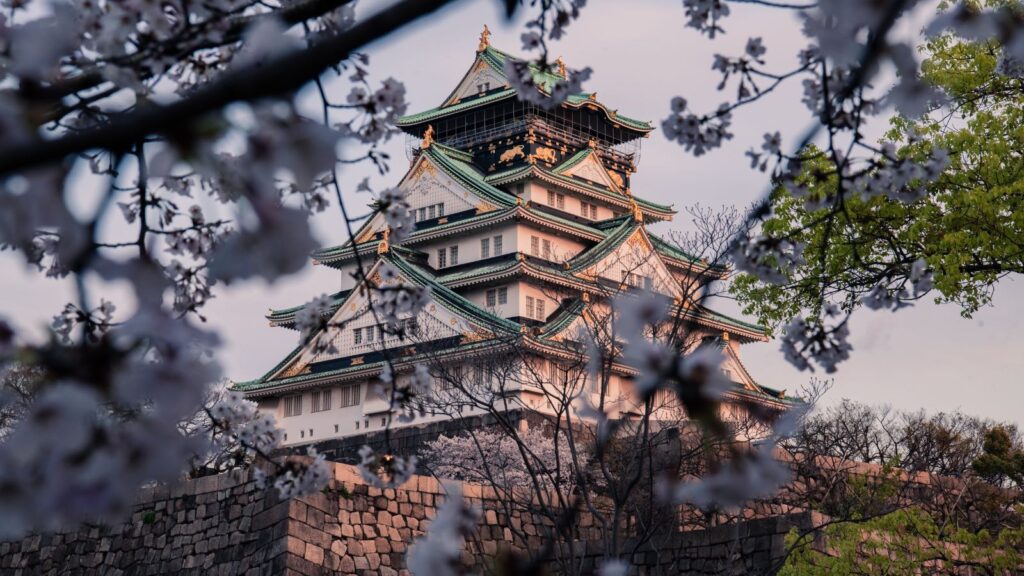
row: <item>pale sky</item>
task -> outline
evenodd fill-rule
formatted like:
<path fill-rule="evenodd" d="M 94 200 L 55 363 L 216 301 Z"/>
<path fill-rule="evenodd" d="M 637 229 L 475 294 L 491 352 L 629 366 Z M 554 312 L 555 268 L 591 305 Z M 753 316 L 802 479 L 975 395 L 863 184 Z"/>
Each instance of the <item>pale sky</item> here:
<path fill-rule="evenodd" d="M 1018 408 L 1023 398 L 1024 346 L 1019 319 L 1024 318 L 1024 282 L 1010 278 L 998 285 L 994 306 L 981 311 L 972 319 L 961 319 L 958 307 L 924 303 L 895 313 L 860 310 L 851 321 L 853 357 L 841 365 L 825 404 L 847 398 L 909 410 L 947 411 L 961 409 L 966 413 L 1024 424 Z M 572 67 L 591 66 L 595 72 L 584 89 L 597 91 L 602 102 L 628 116 L 661 124 L 672 96 L 683 95 L 698 110 L 707 110 L 727 98 L 714 90 L 719 78 L 709 70 L 713 53 L 739 54 L 749 36 L 763 36 L 770 65 L 787 66 L 801 47 L 798 26 L 793 15 L 752 6 L 733 5 L 733 14 L 725 23 L 727 34 L 712 43 L 688 27 L 679 0 L 591 0 L 567 36 L 553 48 Z M 722 148 L 696 160 L 656 131 L 645 141 L 632 185 L 634 194 L 681 209 L 690 204 L 745 206 L 760 197 L 768 186 L 765 175 L 749 169 L 743 152 L 752 145 L 759 146 L 763 132 L 780 130 L 787 145 L 810 121 L 800 99 L 800 86 L 793 84 L 734 116 L 734 139 Z M 506 51 L 520 53 L 519 28 L 504 24 L 499 2 L 463 2 L 367 50 L 375 83 L 391 75 L 405 83 L 411 113 L 434 107 L 451 91 L 473 60 L 481 27 L 486 22 L 493 32 L 492 44 Z M 337 271 L 310 265 L 301 273 L 270 285 L 258 280 L 220 291 L 205 312 L 224 340 L 221 356 L 227 376 L 238 381 L 258 377 L 291 350 L 298 338 L 294 331 L 267 327 L 266 310 L 301 304 L 318 294 L 337 290 Z M 27 270 L 19 258 L 0 252 L 0 313 L 22 327 L 36 329 L 48 322 L 73 292 L 70 280 L 46 280 Z M 809 374 L 796 371 L 781 356 L 777 342 L 745 346 L 742 357 L 756 379 L 767 386 L 795 391 L 808 380 Z M 366 175 L 377 189 L 396 184 L 407 167 L 404 136 L 391 142 L 392 173 L 380 178 L 370 166 L 349 168 L 343 176 L 348 191 Z M 313 219 L 316 234 L 323 245 L 336 245 L 346 238 L 336 206 Z M 682 213 L 673 222 L 656 226 L 659 234 L 690 225 Z M 370 198 L 351 195 L 351 206 L 362 207 Z M 348 90 L 339 87 L 331 96 L 342 101 Z M 718 309 L 731 314 L 736 310 L 726 304 Z M 363 2 L 361 13 L 375 4 Z M 873 130 L 885 129 L 880 119 Z"/>

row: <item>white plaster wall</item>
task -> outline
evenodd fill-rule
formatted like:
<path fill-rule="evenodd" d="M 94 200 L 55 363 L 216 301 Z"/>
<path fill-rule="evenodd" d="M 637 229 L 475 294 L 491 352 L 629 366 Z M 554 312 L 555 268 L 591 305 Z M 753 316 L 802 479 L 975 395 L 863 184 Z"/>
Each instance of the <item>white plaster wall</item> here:
<path fill-rule="evenodd" d="M 339 385 L 326 385 L 316 390 L 327 388 L 332 389 L 332 409 L 311 413 L 312 404 L 311 391 L 302 391 L 303 403 L 303 413 L 298 416 L 284 417 L 284 402 L 279 400 L 276 406 L 261 407 L 259 411 L 274 415 L 279 428 L 287 435 L 282 445 L 291 446 L 319 442 L 327 440 L 383 430 L 387 426 L 389 415 L 379 411 L 378 405 L 386 406 L 386 402 L 373 399 L 373 388 L 369 380 L 360 384 L 361 401 L 358 405 L 342 408 L 338 407 L 340 399 Z M 451 419 L 446 414 L 428 414 L 424 416 L 416 415 L 409 423 L 399 423 L 396 417 L 391 423 L 392 429 Z M 479 415 L 483 410 L 472 409 L 463 410 L 463 416 Z M 367 399 L 368 392 L 371 397 Z"/>
<path fill-rule="evenodd" d="M 529 182 L 526 187 L 526 191 L 523 196 L 524 200 L 530 200 L 535 204 L 548 206 L 578 216 L 582 216 L 581 209 L 581 203 L 595 204 L 598 208 L 596 220 L 602 220 L 614 217 L 618 213 L 624 212 L 620 207 L 611 205 L 586 195 L 574 193 L 557 187 L 548 187 L 536 182 Z M 560 209 L 557 206 L 557 198 L 555 204 L 549 203 L 548 189 L 565 195 L 564 207 Z M 587 219 L 592 220 L 588 209 Z"/>
<path fill-rule="evenodd" d="M 340 408 L 340 386 L 324 386 L 332 391 L 332 409 L 312 413 L 312 396 L 310 391 L 302 391 L 302 415 L 284 417 L 284 399 L 278 401 L 277 406 L 271 409 L 260 409 L 274 415 L 279 427 L 286 435 L 285 445 L 301 444 L 365 432 L 363 420 L 363 404 L 368 384 L 362 383 L 360 387 L 360 404 L 348 407 Z M 371 423 L 370 431 L 380 428 L 378 419 Z M 358 421 L 359 429 L 355 428 Z"/>
<path fill-rule="evenodd" d="M 561 291 L 553 288 L 542 288 L 527 282 L 521 282 L 517 291 L 519 311 L 514 316 L 526 316 L 526 296 L 533 297 L 535 301 L 541 301 L 545 302 L 544 311 L 545 318 L 538 318 L 534 316 L 535 319 L 543 320 L 549 317 L 557 309 L 560 304 Z"/>
<path fill-rule="evenodd" d="M 541 242 L 546 239 L 552 243 L 552 255 L 551 260 L 557 262 L 563 262 L 572 258 L 585 249 L 585 245 L 577 240 L 555 235 L 523 223 L 516 225 L 515 236 L 515 250 L 531 256 L 531 236 L 537 236 Z M 543 244 L 541 243 L 538 257 L 543 258 Z"/>
<path fill-rule="evenodd" d="M 520 287 L 520 282 L 511 280 L 506 283 L 483 287 L 474 287 L 470 289 L 460 290 L 460 294 L 478 306 L 499 316 L 508 318 L 520 315 L 518 306 Z M 500 288 L 504 287 L 508 289 L 508 299 L 506 304 L 497 303 L 497 293 L 495 296 L 496 303 L 494 308 L 487 306 L 486 297 L 486 291 Z"/>
<path fill-rule="evenodd" d="M 446 250 L 455 245 L 459 246 L 459 264 L 481 260 L 481 239 L 486 238 L 490 239 L 490 257 L 494 257 L 494 237 L 499 235 L 503 238 L 502 254 L 508 254 L 516 251 L 514 240 L 514 225 L 506 224 L 455 236 L 450 236 L 417 244 L 413 247 L 427 254 L 430 266 L 436 269 L 438 264 L 438 250 L 442 248 Z M 451 266 L 449 251 L 446 268 Z"/>

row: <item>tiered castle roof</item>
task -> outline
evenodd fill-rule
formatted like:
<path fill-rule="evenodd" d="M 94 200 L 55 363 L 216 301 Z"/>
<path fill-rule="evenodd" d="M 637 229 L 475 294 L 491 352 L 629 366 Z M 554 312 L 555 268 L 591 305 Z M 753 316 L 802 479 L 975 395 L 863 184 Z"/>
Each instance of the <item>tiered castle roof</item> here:
<path fill-rule="evenodd" d="M 521 103 L 504 74 L 504 62 L 511 56 L 490 46 L 485 33 L 475 59 L 459 86 L 436 108 L 401 118 L 396 125 L 423 141 L 399 187 L 412 188 L 425 174 L 442 176 L 459 187 L 464 209 L 420 219 L 400 247 L 389 242 L 383 215 L 378 211 L 344 244 L 315 251 L 311 256 L 317 264 L 344 270 L 359 260 L 370 279 L 384 262 L 392 266 L 405 283 L 431 289 L 431 311 L 453 327 L 453 334 L 431 341 L 429 348 L 401 341 L 384 350 L 339 355 L 322 360 L 300 346 L 258 380 L 234 383 L 234 387 L 253 397 L 282 394 L 331 382 L 354 381 L 374 376 L 383 368 L 386 357 L 400 367 L 445 353 L 455 357 L 498 346 L 515 346 L 550 356 L 565 355 L 565 331 L 586 313 L 590 303 L 622 285 L 593 272 L 595 268 L 627 243 L 644 245 L 670 274 L 706 274 L 722 277 L 727 269 L 695 257 L 646 230 L 647 223 L 672 219 L 675 209 L 635 196 L 628 185 L 635 167 L 633 156 L 614 148 L 653 131 L 651 124 L 624 117 L 598 101 L 593 93 L 574 94 L 553 112 Z M 432 268 L 420 247 L 442 238 L 453 238 L 507 223 L 520 223 L 576 241 L 588 247 L 560 263 L 515 251 L 443 268 Z M 577 296 L 565 299 L 545 320 L 503 317 L 474 303 L 463 294 L 465 290 L 510 280 L 524 280 L 564 289 Z M 723 315 L 677 296 L 674 312 L 688 322 L 741 343 L 767 340 L 765 328 Z M 601 203 L 614 215 L 601 219 L 585 218 L 525 198 L 517 184 L 531 182 Z M 365 307 L 366 292 L 357 288 L 332 293 L 327 313 L 338 319 Z M 793 402 L 782 393 L 756 384 L 736 357 L 735 362 L 750 385 L 738 388 L 736 394 L 778 404 Z M 270 325 L 294 328 L 299 306 L 269 311 Z M 534 67 L 536 81 L 543 91 L 563 79 L 562 75 Z M 617 366 L 624 375 L 635 372 L 629 366 Z M 724 345 L 722 339 L 707 345 Z M 735 356 L 731 346 L 722 349 Z"/>

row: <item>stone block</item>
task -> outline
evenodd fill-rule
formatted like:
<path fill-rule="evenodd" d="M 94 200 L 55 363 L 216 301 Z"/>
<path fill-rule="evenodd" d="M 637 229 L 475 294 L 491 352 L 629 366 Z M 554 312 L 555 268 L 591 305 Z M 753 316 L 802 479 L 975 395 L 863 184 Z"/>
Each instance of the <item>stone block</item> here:
<path fill-rule="evenodd" d="M 344 556 L 348 553 L 348 549 L 344 541 L 340 540 L 334 540 L 331 545 L 331 552 L 340 556 Z"/>
<path fill-rule="evenodd" d="M 318 546 L 307 543 L 305 547 L 305 551 L 304 558 L 311 563 L 318 565 L 322 565 L 324 560 L 324 550 Z"/>

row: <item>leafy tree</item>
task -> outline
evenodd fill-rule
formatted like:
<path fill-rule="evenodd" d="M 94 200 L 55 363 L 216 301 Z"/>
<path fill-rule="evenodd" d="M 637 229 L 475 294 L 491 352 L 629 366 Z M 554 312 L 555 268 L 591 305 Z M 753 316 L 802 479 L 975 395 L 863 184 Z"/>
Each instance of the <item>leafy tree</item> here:
<path fill-rule="evenodd" d="M 782 576 L 834 576 L 878 574 L 901 575 L 972 573 L 966 570 L 974 569 L 983 574 L 1002 574 L 1017 571 L 1022 560 L 1021 548 L 1024 543 L 1024 528 L 1006 529 L 993 533 L 984 530 L 976 532 L 940 525 L 929 515 L 918 509 L 911 508 L 893 512 L 861 524 L 851 523 L 833 523 L 823 531 L 823 540 L 813 544 L 794 529 L 787 538 L 787 543 L 795 548 L 778 574 Z"/>
<path fill-rule="evenodd" d="M 1024 450 L 1014 443 L 1009 431 L 1003 425 L 992 428 L 985 433 L 983 448 L 984 452 L 972 464 L 973 469 L 976 473 L 990 482 L 997 484 L 1001 484 L 1007 481 L 1011 482 L 1019 487 L 1024 485 Z"/>
<path fill-rule="evenodd" d="M 812 146 L 803 151 L 802 175 L 796 185 L 779 186 L 771 196 L 772 215 L 763 223 L 765 234 L 783 236 L 804 246 L 805 262 L 793 269 L 783 284 L 769 284 L 747 274 L 737 278 L 733 289 L 747 311 L 775 328 L 806 310 L 819 317 L 829 301 L 849 311 L 863 303 L 871 307 L 898 307 L 929 294 L 938 302 L 956 302 L 967 317 L 991 302 L 998 281 L 1007 275 L 1024 272 L 1024 91 L 1019 68 L 995 41 L 969 42 L 951 34 L 931 38 L 923 47 L 922 78 L 947 93 L 949 103 L 919 120 L 896 117 L 887 138 L 896 158 L 922 160 L 937 147 L 947 151 L 949 164 L 933 181 L 925 183 L 921 173 L 905 173 L 921 197 L 913 201 L 853 190 L 833 203 L 828 200 L 838 184 L 832 158 Z M 928 282 L 918 282 L 925 269 L 932 273 Z"/>

